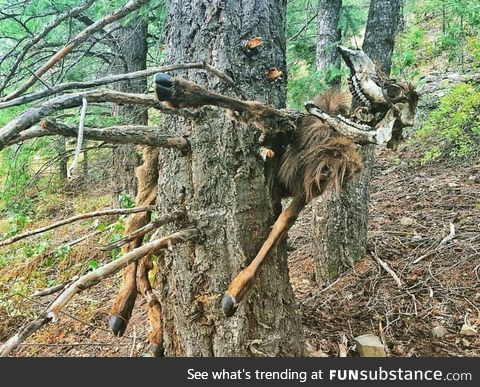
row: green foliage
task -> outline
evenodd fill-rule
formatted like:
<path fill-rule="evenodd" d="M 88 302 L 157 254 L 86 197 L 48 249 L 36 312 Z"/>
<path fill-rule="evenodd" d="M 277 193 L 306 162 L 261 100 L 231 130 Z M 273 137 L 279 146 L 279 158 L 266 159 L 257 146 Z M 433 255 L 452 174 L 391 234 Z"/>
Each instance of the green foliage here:
<path fill-rule="evenodd" d="M 426 162 L 444 157 L 450 157 L 454 158 L 467 156 L 475 150 L 480 144 L 480 92 L 479 88 L 467 83 L 459 83 L 446 95 L 441 98 L 439 106 L 436 110 L 431 113 L 425 125 L 417 134 L 418 138 L 425 143 L 435 143 L 424 155 L 423 161 Z"/>
<path fill-rule="evenodd" d="M 479 44 L 480 34 L 480 7 L 477 0 L 432 0 L 414 1 L 407 1 L 406 12 L 408 16 L 407 30 L 399 37 L 396 47 L 393 60 L 393 74 L 408 74 L 410 78 L 414 78 L 418 73 L 411 75 L 414 70 L 419 66 L 431 64 L 443 58 L 447 64 L 461 64 L 463 70 L 468 60 L 473 59 L 473 67 L 478 67 L 480 52 Z"/>
<path fill-rule="evenodd" d="M 135 205 L 135 201 L 133 197 L 129 194 L 125 192 L 121 192 L 118 197 L 118 200 L 121 208 L 133 208 Z"/>

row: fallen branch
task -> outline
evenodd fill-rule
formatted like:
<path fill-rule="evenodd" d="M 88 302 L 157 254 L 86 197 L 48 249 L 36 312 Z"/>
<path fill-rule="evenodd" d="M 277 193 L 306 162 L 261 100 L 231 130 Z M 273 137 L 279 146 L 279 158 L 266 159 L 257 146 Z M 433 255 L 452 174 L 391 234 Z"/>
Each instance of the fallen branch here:
<path fill-rule="evenodd" d="M 136 230 L 132 233 L 116 241 L 106 245 L 100 247 L 99 249 L 102 251 L 110 251 L 116 248 L 119 248 L 137 238 L 141 237 L 149 232 L 154 230 L 161 226 L 181 218 L 185 216 L 185 212 L 181 211 L 176 211 L 176 212 L 151 222 L 140 228 Z"/>
<path fill-rule="evenodd" d="M 188 149 L 190 145 L 188 140 L 182 137 L 172 137 L 162 134 L 162 128 L 155 126 L 129 125 L 125 126 L 116 126 L 101 128 L 84 128 L 84 138 L 87 139 L 112 143 L 146 145 L 158 147 L 185 149 Z M 20 132 L 14 140 L 10 141 L 7 145 L 8 146 L 34 138 L 49 136 L 60 135 L 66 137 L 77 137 L 79 129 L 75 126 L 57 122 L 54 118 L 46 118 L 41 120 L 40 124 L 24 131 Z"/>
<path fill-rule="evenodd" d="M 414 264 L 418 263 L 426 258 L 430 257 L 431 256 L 447 243 L 451 241 L 455 238 L 455 228 L 454 224 L 450 222 L 450 231 L 448 235 L 441 240 L 437 247 L 432 250 L 429 252 L 421 256 L 412 262 L 412 264 Z"/>
<path fill-rule="evenodd" d="M 106 25 L 110 24 L 136 10 L 149 1 L 147 0 L 130 0 L 128 3 L 84 29 L 62 48 L 57 52 L 45 63 L 18 89 L 3 98 L 2 101 L 7 101 L 19 96 L 36 83 L 38 79 L 74 49 L 87 40 L 90 36 L 103 29 Z"/>
<path fill-rule="evenodd" d="M 47 323 L 57 321 L 58 315 L 62 312 L 62 308 L 77 294 L 97 284 L 106 278 L 116 273 L 129 264 L 140 259 L 145 256 L 157 253 L 157 251 L 170 245 L 191 240 L 199 236 L 199 231 L 194 228 L 182 230 L 176 233 L 166 236 L 162 238 L 153 240 L 127 253 L 121 257 L 80 277 L 69 286 L 65 288 L 64 292 L 53 302 L 41 316 L 21 330 L 5 342 L 0 348 L 0 357 L 6 357 L 28 337 Z"/>
<path fill-rule="evenodd" d="M 15 139 L 19 133 L 29 128 L 38 123 L 42 119 L 57 111 L 81 106 L 83 98 L 87 99 L 88 103 L 101 102 L 112 102 L 118 104 L 136 104 L 154 108 L 159 110 L 166 114 L 178 115 L 194 119 L 197 115 L 188 111 L 172 109 L 167 108 L 153 96 L 141 94 L 126 93 L 110 90 L 94 90 L 85 92 L 62 95 L 30 108 L 5 125 L 0 131 L 0 150 L 4 148 L 6 144 Z"/>
<path fill-rule="evenodd" d="M 401 288 L 403 285 L 400 279 L 396 273 L 389 267 L 387 263 L 376 256 L 376 254 L 373 254 L 375 259 L 380 266 L 393 278 L 399 288 Z"/>
<path fill-rule="evenodd" d="M 92 88 L 118 82 L 147 77 L 159 72 L 167 72 L 184 69 L 203 69 L 210 72 L 231 85 L 233 85 L 233 80 L 214 67 L 205 62 L 196 62 L 194 63 L 189 63 L 156 67 L 144 70 L 128 73 L 109 76 L 90 81 L 82 82 L 72 82 L 64 83 L 33 93 L 19 97 L 0 103 L 0 109 L 20 105 L 63 92 L 67 90 L 82 89 Z"/>
<path fill-rule="evenodd" d="M 152 211 L 156 208 L 153 204 L 148 206 L 145 206 L 132 208 L 120 209 L 112 209 L 97 211 L 78 215 L 50 224 L 50 225 L 26 232 L 12 237 L 2 241 L 0 241 L 0 247 L 8 245 L 16 242 L 22 239 L 48 231 L 58 227 L 78 221 L 94 217 L 113 215 L 124 214 L 128 214 L 142 212 L 147 212 Z"/>

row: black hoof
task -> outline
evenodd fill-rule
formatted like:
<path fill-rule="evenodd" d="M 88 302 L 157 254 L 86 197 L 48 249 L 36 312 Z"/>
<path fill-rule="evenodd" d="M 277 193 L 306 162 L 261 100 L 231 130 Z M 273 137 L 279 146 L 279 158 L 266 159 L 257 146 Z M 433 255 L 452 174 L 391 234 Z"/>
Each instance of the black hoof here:
<path fill-rule="evenodd" d="M 156 73 L 154 76 L 154 87 L 157 98 L 161 101 L 166 101 L 170 99 L 172 95 L 174 82 L 172 77 L 165 73 Z"/>
<path fill-rule="evenodd" d="M 236 303 L 234 298 L 228 294 L 225 294 L 223 298 L 222 297 L 221 305 L 224 313 L 226 317 L 230 317 L 234 315 L 238 307 Z"/>
<path fill-rule="evenodd" d="M 150 353 L 152 357 L 164 357 L 164 350 L 163 345 L 153 344 L 151 346 L 150 344 L 149 353 Z"/>
<path fill-rule="evenodd" d="M 127 326 L 127 321 L 123 318 L 117 315 L 111 315 L 109 321 L 109 325 L 112 332 L 115 336 L 119 337 L 123 336 Z"/>

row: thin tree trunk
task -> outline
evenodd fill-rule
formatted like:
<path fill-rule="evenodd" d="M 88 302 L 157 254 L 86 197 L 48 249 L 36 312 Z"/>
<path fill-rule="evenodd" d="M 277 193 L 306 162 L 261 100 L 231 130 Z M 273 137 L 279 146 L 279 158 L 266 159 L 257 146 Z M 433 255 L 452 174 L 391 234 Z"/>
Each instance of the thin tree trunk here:
<path fill-rule="evenodd" d="M 316 58 L 316 70 L 322 72 L 326 75 L 333 70 L 340 68 L 340 56 L 336 48 L 336 44 L 340 42 L 341 36 L 341 32 L 338 24 L 342 5 L 342 0 L 318 0 L 317 23 L 317 35 Z M 340 78 L 336 77 L 331 80 L 330 84 L 333 86 L 339 86 L 340 82 Z"/>
<path fill-rule="evenodd" d="M 65 156 L 59 158 L 59 176 L 62 181 L 66 181 L 67 177 L 67 167 L 68 169 L 67 162 L 68 158 L 66 155 L 66 141 L 65 137 L 61 136 L 60 136 L 55 139 L 56 147 L 56 151 L 58 155 L 63 155 Z"/>
<path fill-rule="evenodd" d="M 317 206 L 314 218 L 316 249 L 315 268 L 318 283 L 333 281 L 343 272 L 350 267 L 359 259 L 365 255 L 367 242 L 368 214 L 368 209 L 370 194 L 370 185 L 373 167 L 373 145 L 362 146 L 361 152 L 364 160 L 364 169 L 356 180 L 346 185 L 339 197 L 333 197 L 325 199 L 325 203 Z M 390 74 L 391 60 L 402 7 L 402 0 L 371 0 L 363 49 L 372 60 L 379 65 L 384 73 Z"/>
<path fill-rule="evenodd" d="M 129 25 L 120 29 L 114 33 L 118 43 L 119 51 L 119 56 L 115 63 L 116 66 L 115 73 L 123 73 L 136 71 L 146 69 L 147 41 L 147 23 L 142 20 L 134 19 Z M 132 144 L 122 144 L 115 148 L 113 152 L 113 163 L 114 199 L 118 200 L 119 194 L 124 193 L 128 194 L 131 198 L 135 198 L 137 189 L 137 182 L 135 176 L 135 169 L 140 163 L 140 158 L 136 150 L 136 146 Z M 123 124 L 147 125 L 148 121 L 147 111 L 144 107 L 132 105 L 118 105 L 114 107 L 113 114 L 123 116 Z M 147 79 L 142 78 L 116 84 L 115 89 L 125 92 L 145 93 L 147 88 Z"/>
<path fill-rule="evenodd" d="M 179 246 L 165 253 L 161 263 L 161 301 L 164 312 L 165 355 L 170 356 L 295 356 L 303 354 L 304 346 L 301 324 L 289 280 L 284 242 L 279 246 L 262 269 L 257 285 L 232 318 L 225 318 L 220 307 L 220 301 L 231 280 L 253 259 L 268 234 L 269 230 L 280 210 L 280 198 L 271 183 L 277 166 L 275 158 L 264 163 L 257 155 L 259 132 L 254 128 L 234 123 L 217 109 L 205 109 L 201 118 L 195 121 L 168 117 L 168 127 L 176 134 L 187 134 L 191 142 L 191 153 L 187 155 L 160 150 L 160 163 L 168 173 L 160 173 L 158 203 L 160 215 L 168 213 L 173 208 L 185 209 L 188 217 L 196 221 L 203 237 L 201 242 L 187 246 Z M 193 70 L 181 72 L 177 74 L 215 91 L 238 97 L 240 93 L 249 98 L 262 100 L 279 107 L 285 105 L 285 77 L 272 83 L 266 79 L 265 74 L 273 66 L 285 72 L 285 37 L 284 33 L 286 1 L 270 0 L 263 1 L 245 0 L 241 2 L 171 0 L 170 5 L 170 28 L 167 47 L 169 63 L 180 63 L 193 60 L 206 60 L 236 80 L 236 92 L 216 77 Z M 245 44 L 251 37 L 262 37 L 263 46 L 254 52 L 245 51 Z M 164 226 L 163 232 L 178 228 L 178 224 Z"/>

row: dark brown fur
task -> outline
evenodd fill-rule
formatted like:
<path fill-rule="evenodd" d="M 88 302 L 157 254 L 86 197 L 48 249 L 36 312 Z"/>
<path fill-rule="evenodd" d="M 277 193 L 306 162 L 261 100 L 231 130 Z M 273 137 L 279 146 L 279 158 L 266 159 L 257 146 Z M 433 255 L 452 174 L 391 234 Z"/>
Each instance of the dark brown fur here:
<path fill-rule="evenodd" d="M 340 135 L 329 127 L 325 122 L 315 116 L 309 115 L 302 119 L 293 133 L 291 141 L 282 158 L 278 178 L 288 196 L 303 197 L 307 203 L 317 196 L 322 194 L 329 188 L 339 192 L 344 182 L 352 178 L 362 167 L 362 160 L 357 151 L 357 147 L 352 140 Z M 333 116 L 340 114 L 347 116 L 348 112 L 347 95 L 335 90 L 330 90 L 314 98 L 314 104 L 325 112 Z"/>

